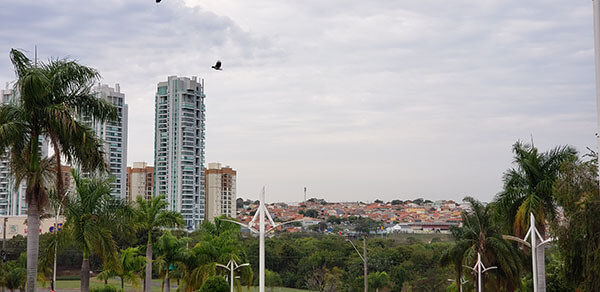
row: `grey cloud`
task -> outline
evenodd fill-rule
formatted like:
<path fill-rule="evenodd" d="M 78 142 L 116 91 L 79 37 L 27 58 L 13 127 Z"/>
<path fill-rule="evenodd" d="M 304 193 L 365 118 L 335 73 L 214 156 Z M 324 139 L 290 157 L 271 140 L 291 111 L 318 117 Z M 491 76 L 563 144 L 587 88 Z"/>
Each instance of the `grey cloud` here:
<path fill-rule="evenodd" d="M 542 150 L 560 144 L 573 144 L 581 150 L 594 145 L 595 110 L 590 2 L 576 1 L 567 6 L 563 1 L 473 0 L 441 1 L 308 1 L 166 0 L 158 6 L 149 0 L 121 1 L 62 1 L 21 1 L 5 5 L 0 13 L 0 51 L 8 52 L 10 46 L 31 49 L 37 42 L 42 57 L 69 55 L 99 69 L 107 83 L 120 82 L 130 104 L 130 161 L 152 161 L 153 99 L 156 83 L 171 75 L 199 75 L 207 80 L 207 160 L 226 163 L 239 170 L 238 195 L 254 197 L 262 185 L 267 185 L 270 199 L 292 200 L 302 198 L 302 186 L 331 200 L 363 200 L 418 195 L 434 198 L 455 198 L 470 194 L 488 201 L 501 187 L 501 174 L 511 163 L 510 145 L 517 139 L 529 139 L 531 133 Z M 0 58 L 0 80 L 13 80 L 8 58 Z M 212 73 L 208 67 L 218 58 L 223 60 L 225 71 Z"/>

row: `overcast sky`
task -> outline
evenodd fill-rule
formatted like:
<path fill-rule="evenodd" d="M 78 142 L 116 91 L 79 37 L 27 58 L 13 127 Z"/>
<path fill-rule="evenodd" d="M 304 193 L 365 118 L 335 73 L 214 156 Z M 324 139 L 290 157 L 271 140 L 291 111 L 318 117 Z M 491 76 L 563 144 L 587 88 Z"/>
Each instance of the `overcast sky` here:
<path fill-rule="evenodd" d="M 362 201 L 423 198 L 436 199 L 462 199 L 466 194 L 489 202 L 502 188 L 502 173 L 512 165 L 511 145 L 517 140 L 533 141 L 543 151 L 560 144 L 571 144 L 582 152 L 595 147 L 596 104 L 594 90 L 592 0 L 504 0 L 402 1 L 302 0 L 165 0 L 158 5 L 152 0 L 56 0 L 3 1 L 0 11 L 0 64 L 0 83 L 11 82 L 15 79 L 8 55 L 10 48 L 22 48 L 32 54 L 37 43 L 39 58 L 70 57 L 99 70 L 104 84 L 119 83 L 129 105 L 129 141 L 128 162 L 146 161 L 153 165 L 154 95 L 157 83 L 171 75 L 204 77 L 206 86 L 206 162 L 222 162 L 237 170 L 238 197 L 257 198 L 261 186 L 267 186 L 267 201 L 300 201 L 306 185 L 309 197 L 319 197 L 331 201 Z M 209 68 L 219 58 L 225 70 L 218 72 Z"/>

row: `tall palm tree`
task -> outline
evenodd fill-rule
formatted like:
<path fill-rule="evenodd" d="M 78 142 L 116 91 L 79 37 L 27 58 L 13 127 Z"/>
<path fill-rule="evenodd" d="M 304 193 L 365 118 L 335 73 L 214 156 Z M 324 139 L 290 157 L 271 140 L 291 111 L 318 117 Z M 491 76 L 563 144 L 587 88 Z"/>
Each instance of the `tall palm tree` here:
<path fill-rule="evenodd" d="M 520 255 L 516 248 L 510 243 L 504 240 L 498 227 L 490 220 L 492 211 L 492 205 L 485 206 L 480 202 L 470 197 L 463 199 L 471 204 L 471 212 L 463 212 L 462 217 L 463 226 L 458 228 L 453 228 L 452 234 L 456 241 L 454 246 L 449 249 L 442 257 L 442 263 L 451 263 L 456 267 L 457 273 L 457 283 L 460 283 L 462 275 L 461 269 L 464 263 L 473 263 L 478 253 L 482 255 L 482 260 L 485 266 L 497 266 L 498 270 L 492 270 L 487 273 L 493 273 L 496 279 L 494 289 L 499 290 L 502 288 L 510 291 L 519 286 L 521 270 Z"/>
<path fill-rule="evenodd" d="M 172 233 L 166 230 L 157 240 L 156 245 L 157 257 L 156 262 L 161 278 L 163 278 L 163 291 L 167 292 L 170 291 L 170 269 L 175 266 L 176 263 L 184 258 L 186 245 L 189 239 L 185 238 L 179 239 L 171 234 Z"/>
<path fill-rule="evenodd" d="M 66 221 L 65 229 L 71 236 L 75 245 L 83 252 L 81 271 L 81 291 L 85 292 L 89 291 L 89 282 L 90 274 L 89 257 L 95 254 L 101 256 L 105 262 L 112 263 L 117 261 L 116 253 L 117 249 L 113 236 L 114 232 L 119 231 L 114 228 L 122 228 L 127 225 L 127 214 L 131 213 L 124 201 L 114 198 L 111 194 L 111 179 L 95 178 L 81 178 L 77 172 L 73 170 L 72 174 L 76 187 L 76 194 L 68 199 L 65 210 Z"/>
<path fill-rule="evenodd" d="M 152 232 L 157 231 L 161 228 L 170 227 L 180 227 L 184 225 L 183 216 L 179 213 L 174 211 L 170 211 L 166 209 L 168 205 L 164 195 L 160 195 L 149 200 L 145 200 L 141 197 L 137 197 L 136 205 L 134 209 L 135 222 L 139 230 L 146 232 L 148 237 L 146 251 L 146 266 L 144 288 L 146 292 L 151 292 L 152 267 Z"/>
<path fill-rule="evenodd" d="M 568 160 L 577 159 L 577 151 L 569 146 L 559 146 L 541 154 L 533 145 L 518 141 L 513 146 L 515 168 L 511 169 L 504 173 L 504 190 L 497 195 L 496 199 L 499 215 L 505 218 L 505 226 L 513 230 L 516 236 L 524 236 L 529 226 L 529 214 L 533 213 L 536 218 L 536 226 L 543 236 L 546 230 L 546 221 L 554 221 L 556 214 L 556 206 L 552 188 L 559 175 L 561 165 Z"/>
<path fill-rule="evenodd" d="M 19 95 L 18 101 L 11 104 L 0 106 L 0 154 L 10 148 L 10 159 L 16 187 L 23 181 L 27 182 L 26 196 L 29 228 L 27 245 L 27 291 L 35 291 L 37 268 L 37 259 L 39 252 L 39 217 L 47 200 L 48 174 L 48 167 L 52 167 L 56 176 L 56 185 L 60 195 L 64 194 L 60 168 L 61 154 L 70 161 L 77 162 L 84 170 L 105 169 L 100 140 L 96 138 L 92 129 L 77 121 L 77 117 L 82 113 L 100 120 L 117 117 L 116 108 L 105 102 L 93 99 L 90 93 L 91 87 L 98 75 L 95 70 L 67 60 L 52 60 L 47 63 L 33 63 L 22 52 L 12 49 L 10 55 L 17 77 L 15 88 Z M 53 158 L 53 166 L 40 156 L 40 140 L 45 138 L 50 140 L 54 146 L 56 154 Z"/>
<path fill-rule="evenodd" d="M 518 237 L 523 237 L 529 228 L 529 214 L 534 213 L 536 220 L 535 225 L 543 238 L 546 233 L 546 223 L 555 221 L 556 215 L 556 201 L 553 195 L 553 186 L 559 176 L 561 166 L 564 162 L 577 159 L 577 151 L 569 146 L 558 146 L 546 152 L 540 153 L 533 144 L 528 144 L 517 141 L 513 146 L 515 168 L 511 169 L 504 173 L 504 190 L 496 196 L 497 215 L 504 224 L 503 232 L 512 232 Z M 544 271 L 545 249 L 541 248 L 535 250 L 537 259 L 542 264 L 541 271 Z M 545 273 L 540 273 L 537 279 L 545 284 Z"/>

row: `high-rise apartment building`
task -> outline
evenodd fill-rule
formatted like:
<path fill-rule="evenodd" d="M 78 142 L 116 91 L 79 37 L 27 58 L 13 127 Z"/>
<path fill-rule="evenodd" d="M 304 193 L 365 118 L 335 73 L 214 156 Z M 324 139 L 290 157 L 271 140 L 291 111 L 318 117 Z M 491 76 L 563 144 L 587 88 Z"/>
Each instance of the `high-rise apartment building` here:
<path fill-rule="evenodd" d="M 146 162 L 134 162 L 132 167 L 127 167 L 127 197 L 128 201 L 133 202 L 137 200 L 137 197 L 141 197 L 147 200 L 148 199 L 152 198 L 154 182 L 154 167 L 148 166 Z"/>
<path fill-rule="evenodd" d="M 221 215 L 225 215 L 232 218 L 236 218 L 236 171 L 228 166 L 221 167 L 221 163 L 209 163 L 205 173 L 206 177 L 206 210 L 207 220 L 212 222 L 214 218 Z"/>
<path fill-rule="evenodd" d="M 125 102 L 125 95 L 121 93 L 119 83 L 112 88 L 104 84 L 100 84 L 94 88 L 94 94 L 97 98 L 102 99 L 116 106 L 118 110 L 119 121 L 100 123 L 92 120 L 88 117 L 81 117 L 85 122 L 94 129 L 98 137 L 104 141 L 104 150 L 110 173 L 114 177 L 111 194 L 116 197 L 126 199 L 126 184 L 128 129 L 128 106 Z"/>
<path fill-rule="evenodd" d="M 196 228 L 205 218 L 204 158 L 205 138 L 205 104 L 204 83 L 198 81 L 196 77 L 189 78 L 185 77 L 169 76 L 167 81 L 158 83 L 155 99 L 155 150 L 154 155 L 155 175 L 154 196 L 165 194 L 171 210 L 179 212 L 183 215 L 187 228 Z"/>
<path fill-rule="evenodd" d="M 10 168 L 10 164 L 8 158 L 8 150 L 4 153 L 0 153 L 0 215 L 6 215 L 13 216 L 26 215 L 27 211 L 27 206 L 25 196 L 26 185 L 23 181 L 18 188 L 15 188 L 15 181 Z M 12 88 L 7 84 L 5 89 L 0 89 L 0 104 L 8 104 L 12 103 L 17 104 L 19 100 L 19 95 L 18 91 Z M 48 142 L 44 139 L 40 137 L 40 153 L 41 157 L 46 157 L 48 154 Z"/>

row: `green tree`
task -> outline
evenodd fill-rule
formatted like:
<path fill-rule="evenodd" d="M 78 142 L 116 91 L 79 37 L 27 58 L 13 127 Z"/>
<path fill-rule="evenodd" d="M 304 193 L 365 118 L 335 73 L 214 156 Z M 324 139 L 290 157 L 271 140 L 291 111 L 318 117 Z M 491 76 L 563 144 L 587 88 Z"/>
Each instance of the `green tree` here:
<path fill-rule="evenodd" d="M 1 284 L 12 292 L 16 289 L 23 291 L 25 287 L 27 278 L 26 271 L 26 254 L 22 253 L 17 260 L 9 261 L 4 264 L 2 268 L 2 273 L 0 279 Z"/>
<path fill-rule="evenodd" d="M 560 173 L 560 168 L 563 163 L 577 158 L 577 153 L 575 149 L 569 146 L 559 146 L 541 154 L 533 144 L 522 143 L 518 141 L 513 145 L 514 161 L 515 167 L 504 173 L 504 190 L 496 196 L 497 219 L 504 224 L 504 232 L 513 231 L 517 237 L 524 237 L 530 225 L 530 214 L 534 214 L 536 219 L 536 227 L 543 238 L 546 234 L 546 222 L 554 222 L 556 217 L 556 201 L 553 195 L 553 186 Z M 536 257 L 541 263 L 545 263 L 545 249 L 538 248 Z M 541 273 L 542 278 L 545 273 Z"/>
<path fill-rule="evenodd" d="M 188 239 L 186 238 L 179 239 L 171 234 L 169 231 L 165 231 L 156 241 L 156 250 L 157 256 L 155 263 L 158 267 L 159 274 L 163 281 L 162 285 L 165 292 L 170 291 L 170 271 L 174 268 L 176 263 L 184 258 L 185 254 L 185 250 Z"/>
<path fill-rule="evenodd" d="M 504 240 L 498 227 L 490 220 L 493 206 L 489 205 L 485 206 L 480 202 L 470 197 L 466 197 L 464 200 L 470 203 L 472 211 L 468 212 L 463 212 L 462 217 L 463 226 L 452 228 L 452 235 L 456 241 L 454 246 L 444 253 L 440 261 L 443 263 L 450 263 L 454 265 L 456 269 L 456 278 L 459 282 L 462 275 L 459 270 L 461 255 L 463 263 L 469 266 L 473 266 L 478 253 L 481 254 L 482 263 L 486 266 L 497 266 L 498 269 L 489 271 L 487 274 L 495 278 L 495 281 L 483 281 L 484 285 L 494 290 L 506 290 L 511 291 L 520 286 L 521 267 L 520 260 L 520 254 L 516 248 L 510 243 Z"/>
<path fill-rule="evenodd" d="M 371 289 L 375 289 L 376 292 L 379 292 L 379 289 L 386 288 L 389 284 L 390 278 L 386 272 L 373 272 L 375 273 L 370 273 L 368 276 L 369 288 Z"/>
<path fill-rule="evenodd" d="M 121 284 L 121 290 L 124 291 L 124 282 L 130 282 L 134 288 L 138 288 L 140 275 L 145 263 L 145 258 L 139 254 L 139 248 L 128 248 L 121 251 L 120 257 L 118 262 L 105 265 L 107 268 L 98 275 L 98 279 L 105 281 L 113 277 L 119 277 Z"/>
<path fill-rule="evenodd" d="M 118 229 L 128 226 L 127 219 L 129 213 L 129 208 L 122 200 L 116 199 L 111 195 L 111 185 L 112 179 L 107 179 L 94 177 L 90 178 L 81 178 L 77 172 L 73 170 L 72 175 L 76 188 L 75 194 L 68 197 L 65 206 L 65 231 L 69 234 L 77 248 L 82 251 L 81 280 L 81 291 L 89 291 L 90 266 L 89 259 L 92 255 L 100 255 L 109 265 L 116 262 L 117 249 L 113 235 Z"/>
<path fill-rule="evenodd" d="M 515 235 L 523 237 L 529 228 L 529 214 L 533 213 L 536 218 L 536 226 L 543 236 L 546 232 L 545 225 L 547 221 L 554 221 L 556 214 L 555 201 L 552 188 L 559 175 L 561 165 L 566 161 L 576 158 L 577 153 L 574 148 L 567 146 L 559 146 L 547 152 L 539 153 L 538 149 L 531 144 L 522 143 L 518 141 L 513 146 L 515 168 L 511 169 L 504 173 L 504 189 L 496 198 L 498 211 L 505 224 L 505 233 L 514 230 Z"/>
<path fill-rule="evenodd" d="M 12 49 L 10 55 L 17 77 L 15 88 L 19 96 L 18 102 L 0 106 L 0 153 L 5 153 L 6 149 L 10 148 L 11 167 L 18 187 L 23 180 L 27 183 L 26 198 L 28 209 L 28 231 L 27 292 L 35 291 L 39 250 L 39 227 L 40 215 L 47 200 L 47 188 L 53 178 L 62 195 L 62 181 L 60 169 L 60 154 L 64 155 L 68 160 L 75 161 L 85 170 L 102 169 L 106 168 L 101 147 L 101 142 L 90 128 L 77 121 L 76 117 L 78 113 L 86 113 L 93 117 L 104 118 L 116 113 L 116 109 L 101 101 L 91 98 L 90 91 L 91 87 L 98 77 L 98 73 L 94 70 L 72 61 L 61 59 L 52 60 L 47 63 L 33 63 L 22 52 Z M 50 163 L 49 159 L 41 158 L 39 145 L 42 138 L 49 138 L 55 148 L 56 155 L 50 159 L 57 164 Z M 50 174 L 55 175 L 51 179 Z"/>
<path fill-rule="evenodd" d="M 390 272 L 390 282 L 392 282 L 392 291 L 397 292 L 401 292 L 402 290 L 403 283 L 409 280 L 409 275 L 405 268 L 401 266 L 393 266 Z"/>
<path fill-rule="evenodd" d="M 270 292 L 272 288 L 276 286 L 280 286 L 282 282 L 280 275 L 276 272 L 266 269 L 265 272 L 265 286 L 269 287 L 268 288 L 268 291 Z"/>
<path fill-rule="evenodd" d="M 318 218 L 319 214 L 317 210 L 313 209 L 309 209 L 304 212 L 304 215 L 307 217 L 314 218 Z"/>
<path fill-rule="evenodd" d="M 238 264 L 247 262 L 246 256 L 241 245 L 241 238 L 239 226 L 233 223 L 224 221 L 219 218 L 215 218 L 214 223 L 207 221 L 203 222 L 199 229 L 200 240 L 186 255 L 178 265 L 182 272 L 182 277 L 185 283 L 185 291 L 193 291 L 197 290 L 205 279 L 218 273 L 224 275 L 229 273 L 223 269 L 216 270 L 215 265 L 217 263 L 225 265 L 231 260 L 235 260 Z M 240 273 L 243 280 L 250 281 L 252 277 L 251 269 L 247 267 L 236 270 Z"/>
<path fill-rule="evenodd" d="M 147 233 L 148 239 L 146 249 L 146 264 L 144 288 L 146 292 L 151 292 L 152 267 L 152 232 L 157 231 L 161 228 L 170 227 L 180 227 L 184 225 L 183 216 L 179 213 L 174 211 L 170 211 L 166 209 L 168 205 L 163 194 L 148 200 L 138 196 L 134 210 L 134 213 L 136 225 L 139 230 Z"/>
<path fill-rule="evenodd" d="M 598 264 L 600 260 L 600 226 L 598 222 L 598 214 L 600 214 L 600 196 L 598 192 L 597 154 L 592 152 L 591 159 L 586 161 L 580 160 L 569 160 L 562 165 L 559 177 L 554 186 L 553 192 L 558 204 L 563 208 L 565 217 L 564 224 L 556 224 L 552 226 L 558 238 L 558 251 L 556 257 L 560 257 L 554 264 L 549 276 L 549 285 L 559 286 L 559 279 L 564 279 L 571 290 L 580 289 L 584 291 L 600 291 L 600 268 Z"/>

